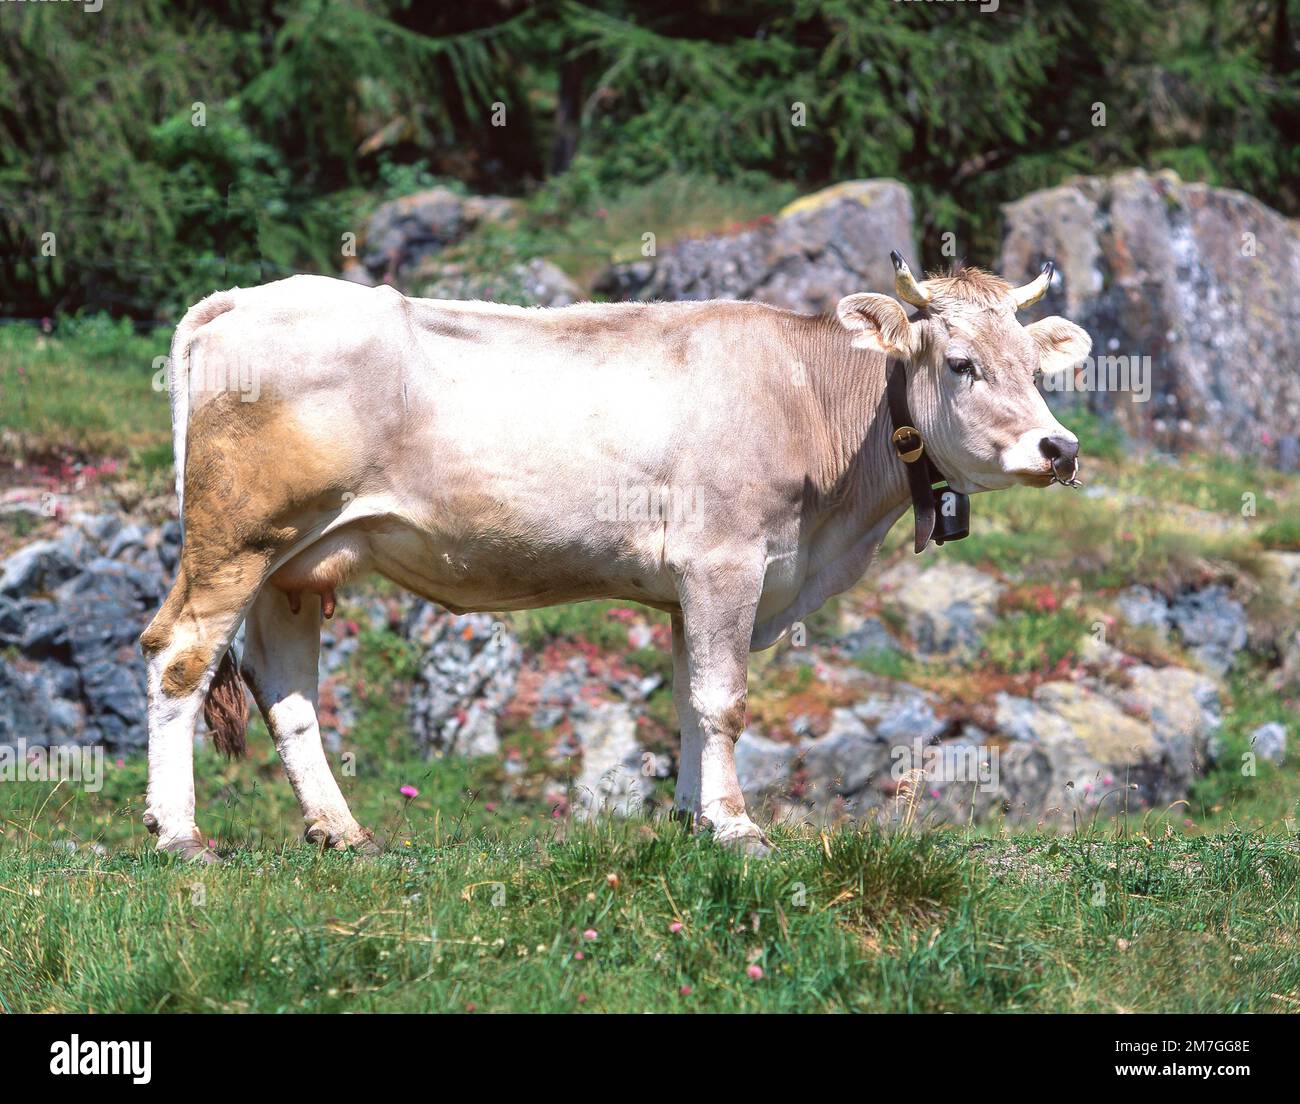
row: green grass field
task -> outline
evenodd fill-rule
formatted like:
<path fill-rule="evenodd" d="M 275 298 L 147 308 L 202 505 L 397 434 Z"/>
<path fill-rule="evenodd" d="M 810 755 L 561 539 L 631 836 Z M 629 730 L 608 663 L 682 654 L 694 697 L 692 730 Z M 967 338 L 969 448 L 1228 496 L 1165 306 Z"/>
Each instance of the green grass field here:
<path fill-rule="evenodd" d="M 750 861 L 666 825 L 626 824 L 472 833 L 365 861 L 296 847 L 238 850 L 218 868 L 195 868 L 137 851 L 103 859 L 88 853 L 54 854 L 40 846 L 8 848 L 0 858 L 0 997 L 8 1011 L 907 1011 L 1282 1012 L 1300 1010 L 1300 866 L 1295 841 L 1238 833 L 1203 839 L 1138 835 L 981 839 L 958 833 L 776 832 L 780 858 Z"/>

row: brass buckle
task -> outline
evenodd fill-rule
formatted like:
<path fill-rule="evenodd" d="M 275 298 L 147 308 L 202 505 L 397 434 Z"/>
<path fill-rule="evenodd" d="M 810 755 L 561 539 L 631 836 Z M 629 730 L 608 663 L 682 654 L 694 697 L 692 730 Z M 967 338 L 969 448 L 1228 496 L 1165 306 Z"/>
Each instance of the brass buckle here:
<path fill-rule="evenodd" d="M 924 450 L 924 444 L 920 434 L 913 426 L 901 426 L 894 431 L 891 437 L 891 441 L 901 461 L 907 464 L 915 463 L 922 455 Z"/>

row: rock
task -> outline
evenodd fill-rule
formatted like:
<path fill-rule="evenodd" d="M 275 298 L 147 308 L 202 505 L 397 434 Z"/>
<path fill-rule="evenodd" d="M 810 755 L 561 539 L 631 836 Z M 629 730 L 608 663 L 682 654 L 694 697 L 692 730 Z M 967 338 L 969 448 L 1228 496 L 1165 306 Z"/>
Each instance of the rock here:
<path fill-rule="evenodd" d="M 119 515 L 112 513 L 93 514 L 76 514 L 70 519 L 72 524 L 78 527 L 102 551 L 121 529 L 124 522 Z"/>
<path fill-rule="evenodd" d="M 834 643 L 850 658 L 861 658 L 888 652 L 901 652 L 901 647 L 880 618 L 870 617 L 864 619 L 858 627 L 838 638 Z"/>
<path fill-rule="evenodd" d="M 1276 589 L 1278 598 L 1285 604 L 1294 608 L 1300 608 L 1300 552 L 1292 551 L 1260 551 L 1258 555 L 1263 575 L 1273 583 Z"/>
<path fill-rule="evenodd" d="M 424 649 L 409 697 L 409 722 L 418 745 L 426 750 L 474 756 L 495 754 L 500 748 L 495 718 L 513 696 L 523 653 L 516 639 L 488 614 L 453 615 L 427 602 L 414 603 L 402 627 L 403 634 Z"/>
<path fill-rule="evenodd" d="M 893 684 L 888 692 L 875 693 L 853 706 L 853 713 L 873 728 L 878 738 L 891 746 L 911 745 L 918 740 L 925 745 L 939 738 L 948 726 L 936 714 L 934 697 L 927 692 L 905 683 Z"/>
<path fill-rule="evenodd" d="M 1287 740 L 1287 729 L 1279 722 L 1271 722 L 1260 726 L 1251 733 L 1249 739 L 1251 747 L 1259 758 L 1273 764 L 1281 764 L 1285 759 Z"/>
<path fill-rule="evenodd" d="M 895 249 L 915 258 L 910 191 L 894 180 L 858 180 L 837 185 L 791 203 L 776 218 L 740 232 L 660 244 L 657 256 L 614 265 L 597 280 L 596 290 L 612 299 L 670 300 L 749 299 L 808 313 L 832 310 L 842 297 L 856 291 L 893 291 L 894 275 L 889 253 Z"/>
<path fill-rule="evenodd" d="M 502 272 L 477 272 L 460 265 L 436 265 L 419 269 L 410 280 L 420 297 L 462 300 L 485 300 L 546 307 L 565 306 L 586 298 L 581 289 L 557 266 L 540 258 L 514 265 Z"/>
<path fill-rule="evenodd" d="M 119 749 L 146 747 L 148 738 L 147 715 L 146 670 L 142 662 L 123 663 L 105 660 L 85 666 L 81 671 L 82 694 L 86 708 L 86 742 L 107 744 Z"/>
<path fill-rule="evenodd" d="M 25 657 L 35 660 L 54 658 L 70 663 L 67 618 L 52 599 L 38 598 L 27 598 L 17 601 L 0 598 L 0 648 L 12 647 Z"/>
<path fill-rule="evenodd" d="M 735 760 L 740 783 L 747 800 L 759 801 L 765 797 L 782 794 L 788 789 L 792 769 L 799 753 L 798 745 L 774 741 L 753 730 L 746 729 L 735 746 Z"/>
<path fill-rule="evenodd" d="M 1170 606 L 1170 619 L 1184 644 L 1210 672 L 1219 675 L 1227 674 L 1236 655 L 1247 645 L 1249 627 L 1246 612 L 1241 603 L 1232 598 L 1228 588 L 1218 584 L 1180 596 Z"/>
<path fill-rule="evenodd" d="M 1294 696 L 1300 694 L 1300 629 L 1292 631 L 1281 646 L 1281 663 L 1279 669 L 1272 675 L 1271 684 L 1274 689 L 1282 693 Z"/>
<path fill-rule="evenodd" d="M 146 543 L 146 532 L 142 526 L 135 524 L 130 524 L 120 528 L 112 539 L 104 553 L 110 560 L 122 558 L 127 551 L 143 549 Z"/>
<path fill-rule="evenodd" d="M 1164 750 L 1165 787 L 1161 796 L 1185 792 L 1212 756 L 1208 753 L 1221 725 L 1221 707 L 1217 689 L 1213 681 L 1202 674 L 1178 667 L 1154 668 L 1139 664 L 1129 669 L 1130 688 L 1119 696 L 1123 705 L 1150 718 L 1154 737 Z"/>
<path fill-rule="evenodd" d="M 907 632 L 919 655 L 949 655 L 974 651 L 985 631 L 995 623 L 997 602 L 1003 588 L 996 579 L 963 563 L 949 562 L 922 569 L 906 560 L 880 577 L 882 600 L 902 613 Z"/>
<path fill-rule="evenodd" d="M 996 724 L 1006 743 L 999 760 L 1000 785 L 1010 819 L 1031 822 L 1057 817 L 1068 827 L 1075 817 L 1163 807 L 1186 796 L 1189 786 L 1208 760 L 1220 723 L 1218 694 L 1211 679 L 1180 668 L 1156 669 L 1140 665 L 1130 668 L 1131 685 L 1112 699 L 1110 688 L 1060 680 L 1041 684 L 1030 699 L 1000 693 L 996 701 Z"/>
<path fill-rule="evenodd" d="M 83 726 L 83 712 L 76 704 L 62 696 L 63 687 L 55 675 L 43 668 L 24 670 L 0 656 L 0 744 L 17 744 L 21 739 L 31 746 L 55 746 L 80 742 Z"/>
<path fill-rule="evenodd" d="M 1006 232 L 999 269 L 1013 283 L 1036 274 L 1044 259 L 1054 259 L 1059 275 L 1047 297 L 1023 317 L 1025 322 L 1060 313 L 1088 329 L 1094 340 L 1094 357 L 1148 358 L 1159 370 L 1148 373 L 1149 402 L 1097 390 L 1077 398 L 1099 413 L 1115 417 L 1131 437 L 1173 451 L 1191 447 L 1294 464 L 1298 456 L 1295 427 L 1300 421 L 1300 374 L 1278 369 L 1293 363 L 1300 334 L 1300 226 L 1243 193 L 1180 180 L 1174 173 L 1135 170 L 1108 177 L 1081 177 L 1055 188 L 1035 192 L 1005 207 Z M 1094 365 L 1102 375 L 1118 371 L 1122 362 L 1108 361 Z"/>
<path fill-rule="evenodd" d="M 580 774 L 574 784 L 574 809 L 580 816 L 589 817 L 602 813 L 629 816 L 643 813 L 653 793 L 652 783 L 642 770 L 643 752 L 636 739 L 636 723 L 630 705 L 622 702 L 602 702 L 574 722 L 575 735 L 582 747 L 582 762 Z"/>
<path fill-rule="evenodd" d="M 1119 614 L 1127 623 L 1135 627 L 1145 627 L 1153 629 L 1162 636 L 1167 635 L 1170 625 L 1169 603 L 1162 594 L 1144 586 L 1133 586 L 1119 593 L 1116 598 L 1116 607 Z"/>
<path fill-rule="evenodd" d="M 371 217 L 365 232 L 360 259 L 367 275 L 375 282 L 400 282 L 419 262 L 458 241 L 482 224 L 508 220 L 518 212 L 518 203 L 501 197 L 463 196 L 445 187 L 435 187 L 382 204 Z"/>
<path fill-rule="evenodd" d="M 65 540 L 40 540 L 17 551 L 0 565 L 0 595 L 11 597 L 22 597 L 42 591 L 48 591 L 76 575 L 79 569 L 76 557 Z"/>
<path fill-rule="evenodd" d="M 803 748 L 802 765 L 806 775 L 807 789 L 803 798 L 814 804 L 823 804 L 835 796 L 851 795 L 863 789 L 876 776 L 890 769 L 890 748 L 888 743 L 871 730 L 855 712 L 842 708 L 833 710 L 831 727 L 826 735 L 806 743 Z"/>

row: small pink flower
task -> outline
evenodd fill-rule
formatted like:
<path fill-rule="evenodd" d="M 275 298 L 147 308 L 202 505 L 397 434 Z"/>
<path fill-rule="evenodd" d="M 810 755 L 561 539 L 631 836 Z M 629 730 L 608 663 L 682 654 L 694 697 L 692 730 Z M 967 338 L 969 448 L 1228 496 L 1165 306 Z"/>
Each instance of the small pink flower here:
<path fill-rule="evenodd" d="M 683 926 L 681 922 L 675 921 L 669 925 L 669 931 L 674 934 L 678 933 L 682 930 Z"/>
<path fill-rule="evenodd" d="M 684 997 L 689 996 L 692 991 L 690 985 L 682 985 L 679 989 L 679 994 Z"/>
<path fill-rule="evenodd" d="M 408 799 L 413 799 L 419 796 L 419 792 L 417 788 L 408 784 L 400 787 L 399 793 Z"/>
<path fill-rule="evenodd" d="M 764 977 L 762 968 L 756 964 L 748 966 L 746 973 L 748 977 L 755 981 L 761 980 Z"/>
<path fill-rule="evenodd" d="M 115 759 L 115 766 L 118 768 L 125 768 L 125 760 L 121 758 Z"/>
<path fill-rule="evenodd" d="M 466 1006 L 466 1012 L 471 1013 L 476 1012 L 477 1006 L 474 1002 L 469 1002 Z"/>
<path fill-rule="evenodd" d="M 579 950 L 580 951 L 575 952 L 574 957 L 575 960 L 581 961 L 585 959 L 585 953 Z"/>
<path fill-rule="evenodd" d="M 215 849 L 217 846 L 217 842 L 214 838 L 210 838 L 207 842 L 207 847 L 210 849 Z"/>
<path fill-rule="evenodd" d="M 496 804 L 493 802 L 486 802 L 485 805 L 485 811 L 490 813 L 495 812 L 496 808 Z"/>
<path fill-rule="evenodd" d="M 580 1004 L 585 1004 L 587 1001 L 587 997 L 585 993 L 579 993 L 577 996 L 577 1002 Z"/>
<path fill-rule="evenodd" d="M 588 928 L 583 933 L 583 939 L 589 942 L 594 941 L 598 938 L 597 930 Z"/>

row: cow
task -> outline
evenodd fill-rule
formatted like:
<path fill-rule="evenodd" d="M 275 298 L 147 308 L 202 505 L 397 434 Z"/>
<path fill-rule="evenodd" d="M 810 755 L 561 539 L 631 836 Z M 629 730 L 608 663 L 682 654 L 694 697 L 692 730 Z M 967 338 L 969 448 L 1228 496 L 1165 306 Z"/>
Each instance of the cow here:
<path fill-rule="evenodd" d="M 193 736 L 202 711 L 221 751 L 243 750 L 244 681 L 263 714 L 303 813 L 307 840 L 319 846 L 373 853 L 379 844 L 352 816 L 323 751 L 316 708 L 320 618 L 331 616 L 340 586 L 373 572 L 454 612 L 519 610 L 598 598 L 639 603 L 669 613 L 681 755 L 673 810 L 723 843 L 758 854 L 771 845 L 746 810 L 732 751 L 746 724 L 747 653 L 770 647 L 829 598 L 854 584 L 912 499 L 885 397 L 887 368 L 898 365 L 900 392 L 929 459 L 959 494 L 1074 480 L 1079 442 L 1051 414 L 1035 377 L 1069 369 L 1090 351 L 1086 332 L 1058 316 L 1022 326 L 1015 315 L 1047 292 L 1051 266 L 1019 288 L 983 270 L 962 267 L 918 281 L 895 253 L 896 295 L 851 293 L 820 318 L 747 301 L 580 304 L 554 309 L 405 297 L 395 290 L 309 275 L 211 294 L 188 311 L 173 335 L 169 378 L 183 545 L 175 584 L 140 639 L 148 668 L 149 776 L 145 823 L 161 850 L 213 862 L 194 820 Z M 238 661 L 231 646 L 241 623 L 246 633 Z"/>

